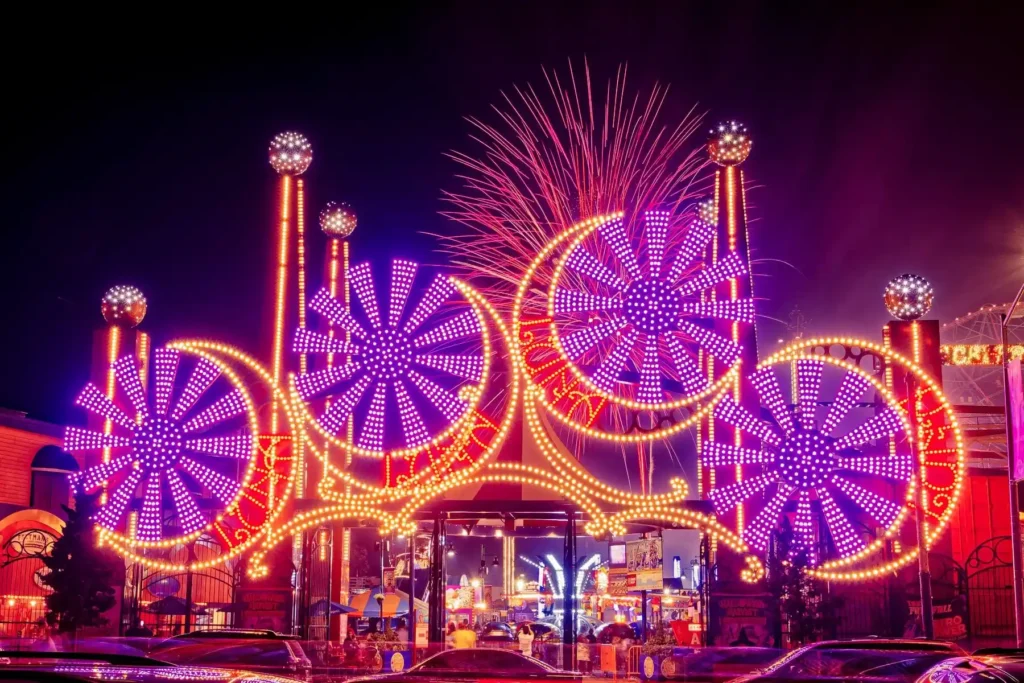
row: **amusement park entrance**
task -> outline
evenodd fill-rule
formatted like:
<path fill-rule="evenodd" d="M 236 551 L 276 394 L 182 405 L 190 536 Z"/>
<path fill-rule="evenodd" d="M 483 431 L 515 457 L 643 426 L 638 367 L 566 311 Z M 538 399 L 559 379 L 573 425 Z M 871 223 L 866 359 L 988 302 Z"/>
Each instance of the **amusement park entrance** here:
<path fill-rule="evenodd" d="M 580 548 L 593 542 L 614 546 L 623 544 L 623 538 L 660 538 L 665 530 L 685 528 L 640 520 L 629 524 L 626 537 L 593 537 L 585 532 L 590 517 L 570 502 L 550 500 L 441 500 L 423 506 L 413 514 L 419 532 L 400 541 L 384 538 L 378 546 L 381 553 L 381 597 L 386 598 L 391 590 L 411 597 L 396 611 L 374 612 L 411 625 L 408 629 L 420 647 L 445 643 L 448 623 L 462 619 L 468 612 L 453 605 L 449 594 L 460 573 L 452 568 L 455 545 L 476 539 L 501 539 L 501 556 L 493 555 L 493 568 L 501 567 L 501 582 L 485 595 L 478 585 L 471 616 L 483 626 L 495 613 L 504 612 L 508 621 L 538 618 L 534 609 L 516 606 L 524 593 L 523 578 L 517 578 L 516 564 L 529 560 L 516 546 L 539 538 L 562 545 L 560 554 L 544 554 L 552 589 L 546 622 L 554 625 L 564 647 L 575 644 L 579 636 L 593 630 L 594 622 L 584 624 L 584 588 L 591 576 L 600 571 L 622 572 L 622 587 L 594 586 L 591 596 L 597 591 L 626 593 L 626 569 L 613 553 L 600 553 L 607 561 Z M 637 625 L 640 634 L 654 632 L 656 617 L 669 594 L 668 605 L 683 592 L 698 608 L 696 622 L 704 639 L 712 590 L 710 543 L 702 542 L 696 558 L 686 558 L 686 582 L 663 579 L 659 568 L 658 590 L 632 590 L 620 600 L 637 603 Z M 329 544 L 339 536 L 326 527 L 307 531 L 302 578 L 303 593 L 299 632 L 308 640 L 332 640 L 330 615 L 324 607 L 337 592 L 329 566 L 317 558 L 330 555 Z M 684 508 L 703 514 L 710 512 L 709 502 L 686 501 Z M 492 555 L 480 559 L 482 577 L 490 567 Z M 575 647 L 554 648 L 572 658 Z M 417 615 L 416 602 L 422 606 Z"/>

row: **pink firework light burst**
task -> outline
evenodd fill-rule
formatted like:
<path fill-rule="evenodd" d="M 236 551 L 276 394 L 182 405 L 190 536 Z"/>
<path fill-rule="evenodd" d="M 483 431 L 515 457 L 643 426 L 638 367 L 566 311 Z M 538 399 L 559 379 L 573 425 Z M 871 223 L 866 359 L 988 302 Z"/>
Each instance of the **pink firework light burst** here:
<path fill-rule="evenodd" d="M 635 241 L 627 235 L 625 218 L 608 219 L 570 247 L 562 262 L 562 271 L 578 276 L 567 281 L 559 274 L 553 280 L 551 294 L 552 329 L 564 354 L 598 390 L 653 407 L 671 398 L 694 396 L 709 386 L 708 374 L 700 369 L 697 351 L 702 350 L 730 368 L 740 360 L 741 346 L 711 330 L 713 319 L 750 323 L 754 322 L 754 301 L 748 298 L 725 301 L 704 300 L 708 291 L 721 283 L 747 274 L 747 265 L 735 251 L 714 264 L 706 265 L 701 257 L 713 237 L 715 227 L 696 216 L 685 229 L 679 229 L 683 219 L 663 210 L 647 210 L 635 224 L 639 231 Z"/>
<path fill-rule="evenodd" d="M 462 235 L 436 235 L 453 261 L 497 306 L 508 306 L 527 266 L 550 239 L 580 221 L 632 207 L 640 209 L 659 206 L 673 210 L 692 202 L 710 182 L 701 172 L 707 163 L 700 146 L 689 147 L 690 137 L 700 129 L 701 119 L 691 110 L 675 125 L 664 123 L 662 112 L 669 88 L 656 83 L 646 98 L 626 87 L 627 68 L 621 65 L 606 85 L 604 103 L 596 102 L 589 67 L 585 63 L 583 77 L 579 79 L 570 62 L 568 82 L 563 83 L 557 72 L 544 70 L 548 96 L 542 96 L 531 86 L 514 88 L 514 96 L 504 95 L 504 105 L 493 107 L 499 122 L 493 126 L 476 117 L 467 119 L 477 132 L 472 138 L 483 147 L 481 156 L 455 151 L 448 155 L 464 168 L 462 190 L 442 193 L 452 208 L 442 213 L 467 228 Z"/>
<path fill-rule="evenodd" d="M 321 428 L 344 439 L 350 417 L 354 420 L 355 446 L 377 454 L 398 449 L 418 449 L 464 418 L 473 407 L 462 392 L 483 383 L 488 366 L 481 343 L 485 332 L 478 314 L 448 277 L 438 274 L 412 307 L 408 304 L 419 265 L 411 261 L 396 259 L 392 263 L 386 308 L 379 303 L 369 262 L 350 268 L 351 283 L 362 312 L 359 320 L 324 288 L 310 301 L 310 308 L 350 334 L 351 342 L 302 328 L 296 331 L 293 347 L 296 353 L 341 355 L 342 363 L 296 377 L 296 389 L 303 400 L 330 396 L 331 404 L 318 418 Z"/>
<path fill-rule="evenodd" d="M 868 418 L 859 420 L 852 410 L 873 384 L 857 371 L 847 371 L 822 421 L 818 422 L 819 396 L 826 363 L 806 358 L 795 360 L 795 407 L 786 404 L 774 367 L 761 368 L 750 379 L 775 423 L 762 421 L 727 396 L 715 409 L 715 417 L 761 440 L 761 450 L 714 442 L 706 444 L 701 455 L 706 466 L 762 465 L 764 474 L 712 489 L 707 493 L 721 514 L 774 487 L 774 491 L 744 530 L 742 538 L 757 550 L 765 552 L 771 531 L 777 527 L 786 508 L 795 509 L 794 528 L 797 547 L 806 550 L 810 564 L 816 565 L 820 559 L 814 539 L 813 502 L 820 509 L 840 559 L 850 557 L 867 546 L 853 526 L 853 513 L 860 510 L 886 529 L 899 522 L 904 511 L 903 498 L 891 499 L 876 492 L 909 487 L 914 473 L 909 451 L 895 454 L 861 449 L 876 440 L 897 435 L 906 429 L 898 410 L 888 405 Z M 838 429 L 849 422 L 858 423 L 847 430 Z"/>
<path fill-rule="evenodd" d="M 115 434 L 73 427 L 66 428 L 64 446 L 71 453 L 111 448 L 110 462 L 89 467 L 75 476 L 75 484 L 90 492 L 109 480 L 108 500 L 98 511 L 96 523 L 113 532 L 121 529 L 130 510 L 139 508 L 136 537 L 143 541 L 159 541 L 163 536 L 164 491 L 169 491 L 181 531 L 187 535 L 202 529 L 211 520 L 201 511 L 188 481 L 210 493 L 224 508 L 232 505 L 241 492 L 240 479 L 221 472 L 217 461 L 235 464 L 236 473 L 240 462 L 248 463 L 254 452 L 254 439 L 249 426 L 229 428 L 249 411 L 248 399 L 237 389 L 208 393 L 221 376 L 221 370 L 209 359 L 199 358 L 174 402 L 174 391 L 182 354 L 176 349 L 161 348 L 154 352 L 154 383 L 151 401 L 140 380 L 137 362 L 133 356 L 124 356 L 113 364 L 117 383 L 138 419 L 132 417 L 90 382 L 79 395 L 75 404 L 112 422 Z"/>

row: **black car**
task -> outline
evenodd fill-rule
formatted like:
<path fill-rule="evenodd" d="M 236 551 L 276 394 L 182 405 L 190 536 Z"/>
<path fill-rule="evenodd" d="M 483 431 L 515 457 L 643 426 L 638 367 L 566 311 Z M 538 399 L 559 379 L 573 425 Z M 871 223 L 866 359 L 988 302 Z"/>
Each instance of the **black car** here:
<path fill-rule="evenodd" d="M 978 651 L 970 657 L 958 657 L 944 660 L 922 674 L 918 679 L 918 683 L 932 683 L 936 681 L 955 681 L 959 683 L 1016 683 L 1024 679 L 1024 651 L 1015 650 L 987 649 Z"/>
<path fill-rule="evenodd" d="M 582 675 L 576 672 L 566 672 L 533 658 L 527 657 L 513 651 L 498 649 L 469 648 L 448 650 L 435 655 L 401 673 L 386 674 L 352 679 L 348 683 L 363 683 L 376 682 L 397 683 L 410 682 L 423 683 L 427 681 L 434 683 L 485 681 L 501 680 L 508 681 L 582 681 Z"/>
<path fill-rule="evenodd" d="M 964 654 L 962 649 L 951 643 L 924 640 L 868 638 L 848 641 L 824 641 L 805 646 L 793 651 L 766 667 L 749 675 L 741 677 L 735 681 L 811 681 L 840 680 L 914 681 L 924 672 L 945 659 Z"/>

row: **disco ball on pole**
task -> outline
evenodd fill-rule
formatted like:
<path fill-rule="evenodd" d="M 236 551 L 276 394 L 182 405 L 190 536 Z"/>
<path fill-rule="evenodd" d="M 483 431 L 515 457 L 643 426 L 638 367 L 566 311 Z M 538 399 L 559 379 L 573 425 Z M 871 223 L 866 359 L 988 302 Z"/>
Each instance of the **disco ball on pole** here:
<path fill-rule="evenodd" d="M 913 274 L 903 274 L 890 281 L 885 289 L 884 302 L 889 313 L 897 319 L 907 321 L 919 319 L 929 312 L 933 303 L 933 290 L 931 284 L 923 277 Z"/>
<path fill-rule="evenodd" d="M 120 285 L 110 288 L 105 294 L 101 303 L 101 312 L 107 323 L 113 326 L 130 329 L 139 325 L 143 320 L 147 311 L 147 301 L 142 292 L 136 287 Z"/>
<path fill-rule="evenodd" d="M 752 141 L 744 125 L 736 121 L 727 121 L 717 125 L 711 132 L 707 148 L 710 159 L 721 166 L 734 166 L 743 162 L 749 155 L 752 145 Z"/>
<path fill-rule="evenodd" d="M 269 161 L 274 170 L 283 175 L 300 175 L 308 169 L 312 161 L 313 153 L 311 144 L 305 136 L 295 132 L 285 132 L 275 136 L 270 142 L 269 153 Z"/>
<path fill-rule="evenodd" d="M 322 231 L 330 237 L 343 239 L 349 237 L 354 231 L 357 225 L 357 216 L 351 206 L 344 202 L 329 201 L 320 212 L 319 218 Z"/>

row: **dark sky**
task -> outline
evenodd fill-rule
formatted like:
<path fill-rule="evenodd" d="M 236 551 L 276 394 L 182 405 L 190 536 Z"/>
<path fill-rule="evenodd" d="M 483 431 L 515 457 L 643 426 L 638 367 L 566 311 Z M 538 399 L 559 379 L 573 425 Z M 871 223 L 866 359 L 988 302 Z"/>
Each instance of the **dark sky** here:
<path fill-rule="evenodd" d="M 713 120 L 738 117 L 751 128 L 756 146 L 745 168 L 760 186 L 750 195 L 754 259 L 782 259 L 755 264 L 761 314 L 785 319 L 799 305 L 814 332 L 845 332 L 875 337 L 886 318 L 880 293 L 889 277 L 910 270 L 931 278 L 937 293 L 936 317 L 946 319 L 1012 296 L 1024 275 L 1024 191 L 1020 27 L 1024 14 L 960 3 L 911 12 L 892 4 L 809 10 L 779 3 L 596 3 L 584 6 L 526 3 L 425 4 L 422 9 L 333 19 L 305 14 L 250 17 L 268 32 L 247 42 L 245 22 L 197 37 L 162 26 L 173 40 L 148 31 L 78 30 L 66 36 L 48 28 L 45 57 L 6 59 L 7 133 L 3 183 L 5 292 L 0 405 L 61 422 L 74 414 L 70 401 L 87 377 L 91 331 L 100 325 L 99 298 L 112 284 L 134 283 L 143 289 L 151 304 L 145 327 L 160 343 L 179 336 L 208 335 L 257 351 L 264 346 L 273 225 L 274 175 L 266 162 L 267 141 L 278 131 L 295 128 L 312 139 L 316 155 L 308 177 L 311 226 L 323 201 L 342 198 L 356 206 L 361 224 L 352 242 L 356 260 L 404 255 L 436 260 L 433 240 L 418 233 L 456 229 L 438 214 L 440 189 L 456 187 L 454 164 L 441 155 L 450 148 L 472 149 L 463 115 L 483 115 L 511 84 L 542 81 L 540 65 L 559 68 L 587 57 L 599 82 L 628 60 L 632 86 L 646 88 L 656 80 L 670 83 L 669 116 L 679 117 L 695 103 Z M 761 340 L 773 343 L 781 328 L 764 319 Z M 323 247 L 315 230 L 314 259 Z"/>

